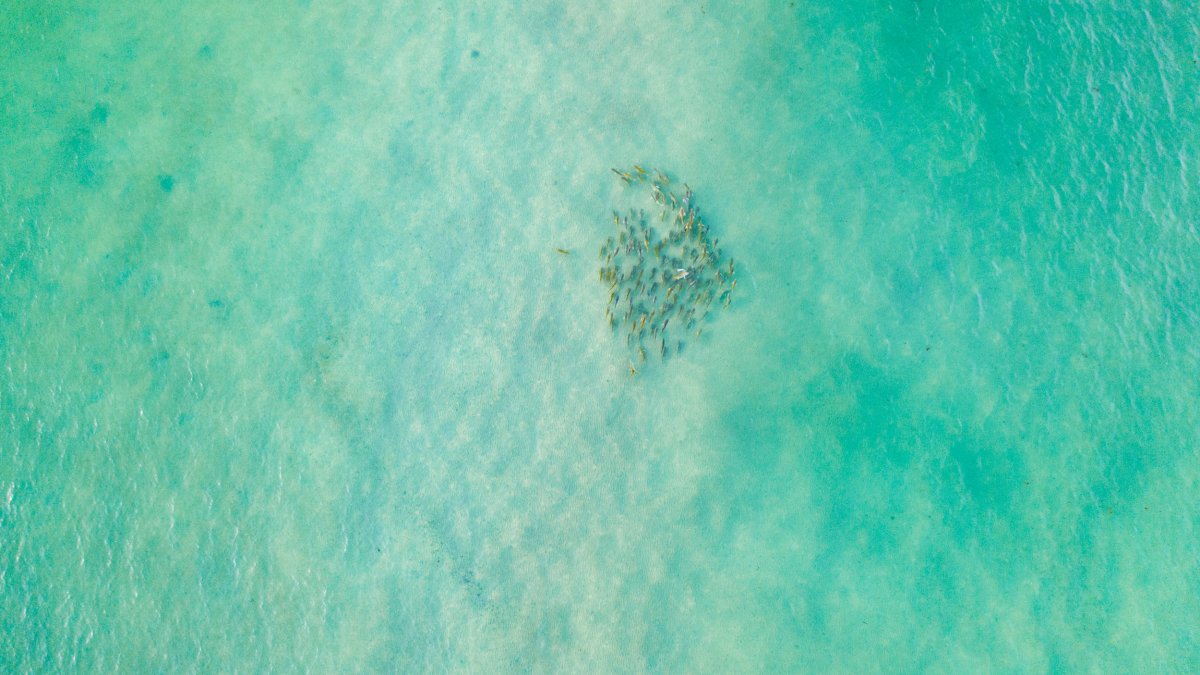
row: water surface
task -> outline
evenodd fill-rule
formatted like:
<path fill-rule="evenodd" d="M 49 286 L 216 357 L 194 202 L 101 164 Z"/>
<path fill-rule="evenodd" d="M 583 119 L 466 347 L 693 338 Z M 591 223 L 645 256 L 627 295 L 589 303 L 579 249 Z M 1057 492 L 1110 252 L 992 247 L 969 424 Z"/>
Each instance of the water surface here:
<path fill-rule="evenodd" d="M 546 2 L 313 2 L 293 4 L 12 3 L 0 23 L 0 665 L 10 672 L 875 672 L 1186 672 L 1200 666 L 1197 523 L 1200 257 L 1195 78 L 1200 69 L 1197 19 L 1185 6 L 1162 3 L 611 2 L 584 9 Z M 682 355 L 629 376 L 624 340 L 608 331 L 595 257 L 622 189 L 609 167 L 658 166 L 691 185 L 722 247 L 739 262 L 739 298 Z"/>

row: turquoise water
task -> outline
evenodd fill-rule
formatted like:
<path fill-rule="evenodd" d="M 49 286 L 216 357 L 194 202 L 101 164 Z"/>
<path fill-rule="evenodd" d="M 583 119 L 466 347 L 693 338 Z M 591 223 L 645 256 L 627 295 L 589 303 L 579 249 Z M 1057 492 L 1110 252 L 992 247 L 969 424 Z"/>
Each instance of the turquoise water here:
<path fill-rule="evenodd" d="M 1200 667 L 1198 518 L 1200 397 L 1200 173 L 1196 156 L 1200 24 L 1187 3 L 614 2 L 568 8 L 551 2 L 311 2 L 287 3 L 8 3 L 0 31 L 0 671 L 24 672 L 1193 672 Z M 639 161 L 690 183 L 726 253 L 739 260 L 738 298 L 683 354 L 629 376 L 626 345 L 608 330 L 596 255 L 623 187 L 608 170 Z"/>

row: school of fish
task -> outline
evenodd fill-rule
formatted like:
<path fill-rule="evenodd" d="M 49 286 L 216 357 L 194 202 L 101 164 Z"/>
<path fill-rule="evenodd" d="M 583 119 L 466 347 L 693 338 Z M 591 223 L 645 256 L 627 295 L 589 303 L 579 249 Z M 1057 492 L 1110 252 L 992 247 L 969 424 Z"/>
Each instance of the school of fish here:
<path fill-rule="evenodd" d="M 646 191 L 648 209 L 631 209 L 624 213 L 614 211 L 612 217 L 616 232 L 601 244 L 599 278 L 609 292 L 606 317 L 614 333 L 624 332 L 630 353 L 629 374 L 637 374 L 639 366 L 656 357 L 663 361 L 683 351 L 689 338 L 700 337 L 716 311 L 729 307 L 737 284 L 734 262 L 724 257 L 708 226 L 701 218 L 691 189 L 684 183 L 679 194 L 665 172 L 634 165 L 631 171 L 611 169 L 627 186 Z"/>

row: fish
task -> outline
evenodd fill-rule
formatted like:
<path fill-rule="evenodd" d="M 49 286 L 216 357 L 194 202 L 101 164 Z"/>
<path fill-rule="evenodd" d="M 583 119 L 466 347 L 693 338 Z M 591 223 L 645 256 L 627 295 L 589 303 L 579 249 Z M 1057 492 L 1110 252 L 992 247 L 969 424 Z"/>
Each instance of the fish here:
<path fill-rule="evenodd" d="M 572 253 L 568 250 L 567 250 L 560 248 L 558 248 L 554 249 L 560 254 L 565 255 L 569 255 Z"/>

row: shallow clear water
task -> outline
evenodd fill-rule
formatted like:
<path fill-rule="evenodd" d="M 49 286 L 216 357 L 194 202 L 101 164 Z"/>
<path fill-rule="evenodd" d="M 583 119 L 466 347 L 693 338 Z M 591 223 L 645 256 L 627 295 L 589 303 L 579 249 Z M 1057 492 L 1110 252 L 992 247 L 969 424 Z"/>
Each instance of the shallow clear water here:
<path fill-rule="evenodd" d="M 1200 424 L 1197 111 L 1200 26 L 1186 3 L 622 2 L 585 9 L 544 2 L 203 3 L 166 9 L 157 3 L 12 3 L 0 19 L 0 658 L 4 672 L 525 672 L 1191 671 L 1200 666 L 1197 428 Z M 690 183 L 724 249 L 739 261 L 739 297 L 682 355 L 629 376 L 623 340 L 608 331 L 595 257 L 622 189 L 610 166 L 655 165 Z"/>

